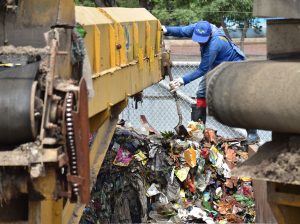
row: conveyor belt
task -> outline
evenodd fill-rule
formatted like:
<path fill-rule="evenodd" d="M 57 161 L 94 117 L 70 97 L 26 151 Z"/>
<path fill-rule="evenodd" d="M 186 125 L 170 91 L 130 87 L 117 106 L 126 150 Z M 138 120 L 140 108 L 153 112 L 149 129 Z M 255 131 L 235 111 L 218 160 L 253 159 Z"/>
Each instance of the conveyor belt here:
<path fill-rule="evenodd" d="M 38 70 L 39 64 L 38 62 L 22 66 L 16 67 L 4 70 L 5 71 L 0 72 L 0 131 L 0 145 L 12 145 L 24 143 L 33 140 L 34 136 L 31 123 L 31 118 L 34 112 L 33 103 L 31 98 L 32 88 L 33 82 Z"/>

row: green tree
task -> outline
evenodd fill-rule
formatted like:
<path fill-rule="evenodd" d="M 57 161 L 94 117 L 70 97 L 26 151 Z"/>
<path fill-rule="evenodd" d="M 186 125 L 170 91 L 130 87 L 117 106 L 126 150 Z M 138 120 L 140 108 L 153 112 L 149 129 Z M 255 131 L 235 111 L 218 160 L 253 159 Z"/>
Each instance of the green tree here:
<path fill-rule="evenodd" d="M 219 26 L 222 26 L 227 36 L 230 37 L 228 30 L 226 26 L 225 20 L 229 20 L 233 22 L 238 25 L 238 29 L 242 29 L 242 33 L 240 42 L 240 46 L 243 51 L 244 47 L 244 41 L 249 25 L 253 23 L 254 19 L 252 15 L 253 5 L 253 0 L 208 0 L 203 2 L 202 9 L 203 13 L 202 14 L 203 18 Z"/>
<path fill-rule="evenodd" d="M 75 4 L 78 5 L 88 6 L 95 7 L 96 6 L 94 1 L 92 0 L 75 0 Z"/>
<path fill-rule="evenodd" d="M 78 5 L 88 6 L 95 7 L 95 6 L 102 7 L 108 7 L 117 6 L 117 4 L 116 0 L 75 0 L 75 4 Z"/>
<path fill-rule="evenodd" d="M 199 2 L 195 0 L 192 1 L 190 0 L 152 0 L 153 4 L 153 8 L 151 11 L 156 17 L 160 19 L 163 24 L 170 25 L 185 25 L 197 22 L 200 18 L 195 7 L 191 7 L 193 6 L 193 2 Z"/>
<path fill-rule="evenodd" d="M 244 41 L 249 25 L 253 23 L 252 9 L 253 5 L 253 0 L 152 0 L 154 3 L 154 8 L 152 9 L 152 13 L 161 20 L 163 24 L 170 25 L 185 25 L 189 24 L 194 23 L 200 20 L 206 20 L 217 25 L 218 26 L 222 26 L 224 30 L 226 35 L 230 38 L 230 36 L 225 22 L 228 20 L 238 25 L 238 29 L 242 29 L 241 42 L 240 46 L 243 50 L 244 46 Z"/>

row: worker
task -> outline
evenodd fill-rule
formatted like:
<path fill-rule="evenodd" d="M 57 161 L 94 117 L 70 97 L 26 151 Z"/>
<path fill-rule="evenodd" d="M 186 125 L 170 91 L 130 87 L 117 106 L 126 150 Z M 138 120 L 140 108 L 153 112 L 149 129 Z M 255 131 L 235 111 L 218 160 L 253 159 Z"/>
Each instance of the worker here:
<path fill-rule="evenodd" d="M 167 36 L 184 37 L 192 38 L 193 41 L 198 43 L 200 47 L 201 57 L 201 62 L 198 68 L 194 71 L 174 80 L 169 83 L 172 92 L 176 91 L 181 86 L 189 83 L 198 78 L 203 77 L 199 83 L 198 89 L 196 93 L 196 105 L 192 105 L 192 120 L 196 121 L 201 120 L 205 123 L 206 121 L 206 81 L 205 74 L 212 69 L 223 62 L 228 61 L 244 61 L 246 58 L 244 54 L 225 34 L 222 29 L 217 28 L 216 26 L 206 21 L 200 21 L 197 23 L 186 26 L 162 26 L 163 33 Z M 259 139 L 256 129 L 249 129 L 247 132 L 247 142 L 250 144 L 257 142 Z"/>

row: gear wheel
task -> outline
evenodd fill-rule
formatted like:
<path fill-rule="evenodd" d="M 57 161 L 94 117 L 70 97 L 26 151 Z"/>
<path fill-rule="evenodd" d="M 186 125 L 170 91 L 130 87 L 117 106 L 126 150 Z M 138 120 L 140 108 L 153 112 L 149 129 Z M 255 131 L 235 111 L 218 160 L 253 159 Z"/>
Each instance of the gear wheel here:
<path fill-rule="evenodd" d="M 73 122 L 73 115 L 72 113 L 74 105 L 74 93 L 72 92 L 68 92 L 66 96 L 66 109 L 65 113 L 66 129 L 67 146 L 70 164 L 70 171 L 71 175 L 76 176 L 78 176 L 77 161 L 75 138 Z M 75 194 L 77 197 L 79 193 L 79 185 L 76 183 L 72 183 L 72 194 Z"/>

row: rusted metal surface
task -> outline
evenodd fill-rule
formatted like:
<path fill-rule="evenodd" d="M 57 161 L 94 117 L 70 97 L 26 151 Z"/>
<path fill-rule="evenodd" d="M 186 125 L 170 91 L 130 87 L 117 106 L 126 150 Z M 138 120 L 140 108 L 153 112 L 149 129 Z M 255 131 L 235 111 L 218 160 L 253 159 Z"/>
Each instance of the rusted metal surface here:
<path fill-rule="evenodd" d="M 51 43 L 50 57 L 49 64 L 49 71 L 47 75 L 47 82 L 48 86 L 47 93 L 49 96 L 52 96 L 53 92 L 53 84 L 55 76 L 56 57 L 58 46 L 58 41 L 53 39 Z M 46 100 L 45 101 L 46 103 Z"/>
<path fill-rule="evenodd" d="M 27 46 L 44 47 L 46 43 L 44 36 L 52 27 L 59 26 L 64 26 L 69 28 L 75 25 L 75 19 L 74 0 L 54 0 L 50 1 L 28 0 L 19 0 L 16 10 L 11 10 L 7 12 L 9 10 L 1 10 L 0 15 L 0 44 L 1 46 L 4 42 L 16 46 Z"/>
<path fill-rule="evenodd" d="M 82 79 L 79 85 L 80 87 L 78 99 L 78 110 L 75 112 L 73 112 L 73 122 L 74 128 L 75 140 L 77 159 L 77 163 L 78 175 L 82 178 L 82 182 L 79 186 L 79 194 L 81 203 L 88 203 L 89 199 L 90 191 L 90 183 L 89 179 L 90 175 L 89 154 L 89 148 L 88 144 L 89 140 L 89 133 L 88 110 L 88 99 L 86 83 L 84 79 Z"/>
<path fill-rule="evenodd" d="M 254 61 L 247 62 L 225 63 L 218 67 L 210 73 L 211 77 L 209 80 L 207 93 L 208 107 L 209 114 L 212 115 L 219 121 L 230 126 L 246 128 L 255 128 L 267 130 L 271 130 L 283 133 L 300 133 L 300 125 L 299 127 L 300 118 L 299 114 L 300 110 L 300 105 L 298 102 L 298 97 L 300 94 L 299 66 L 298 62 L 255 61 Z"/>
<path fill-rule="evenodd" d="M 71 27 L 75 25 L 75 4 L 73 0 L 61 0 L 59 1 L 58 12 L 57 17 L 56 24 L 60 26 L 66 26 Z"/>

